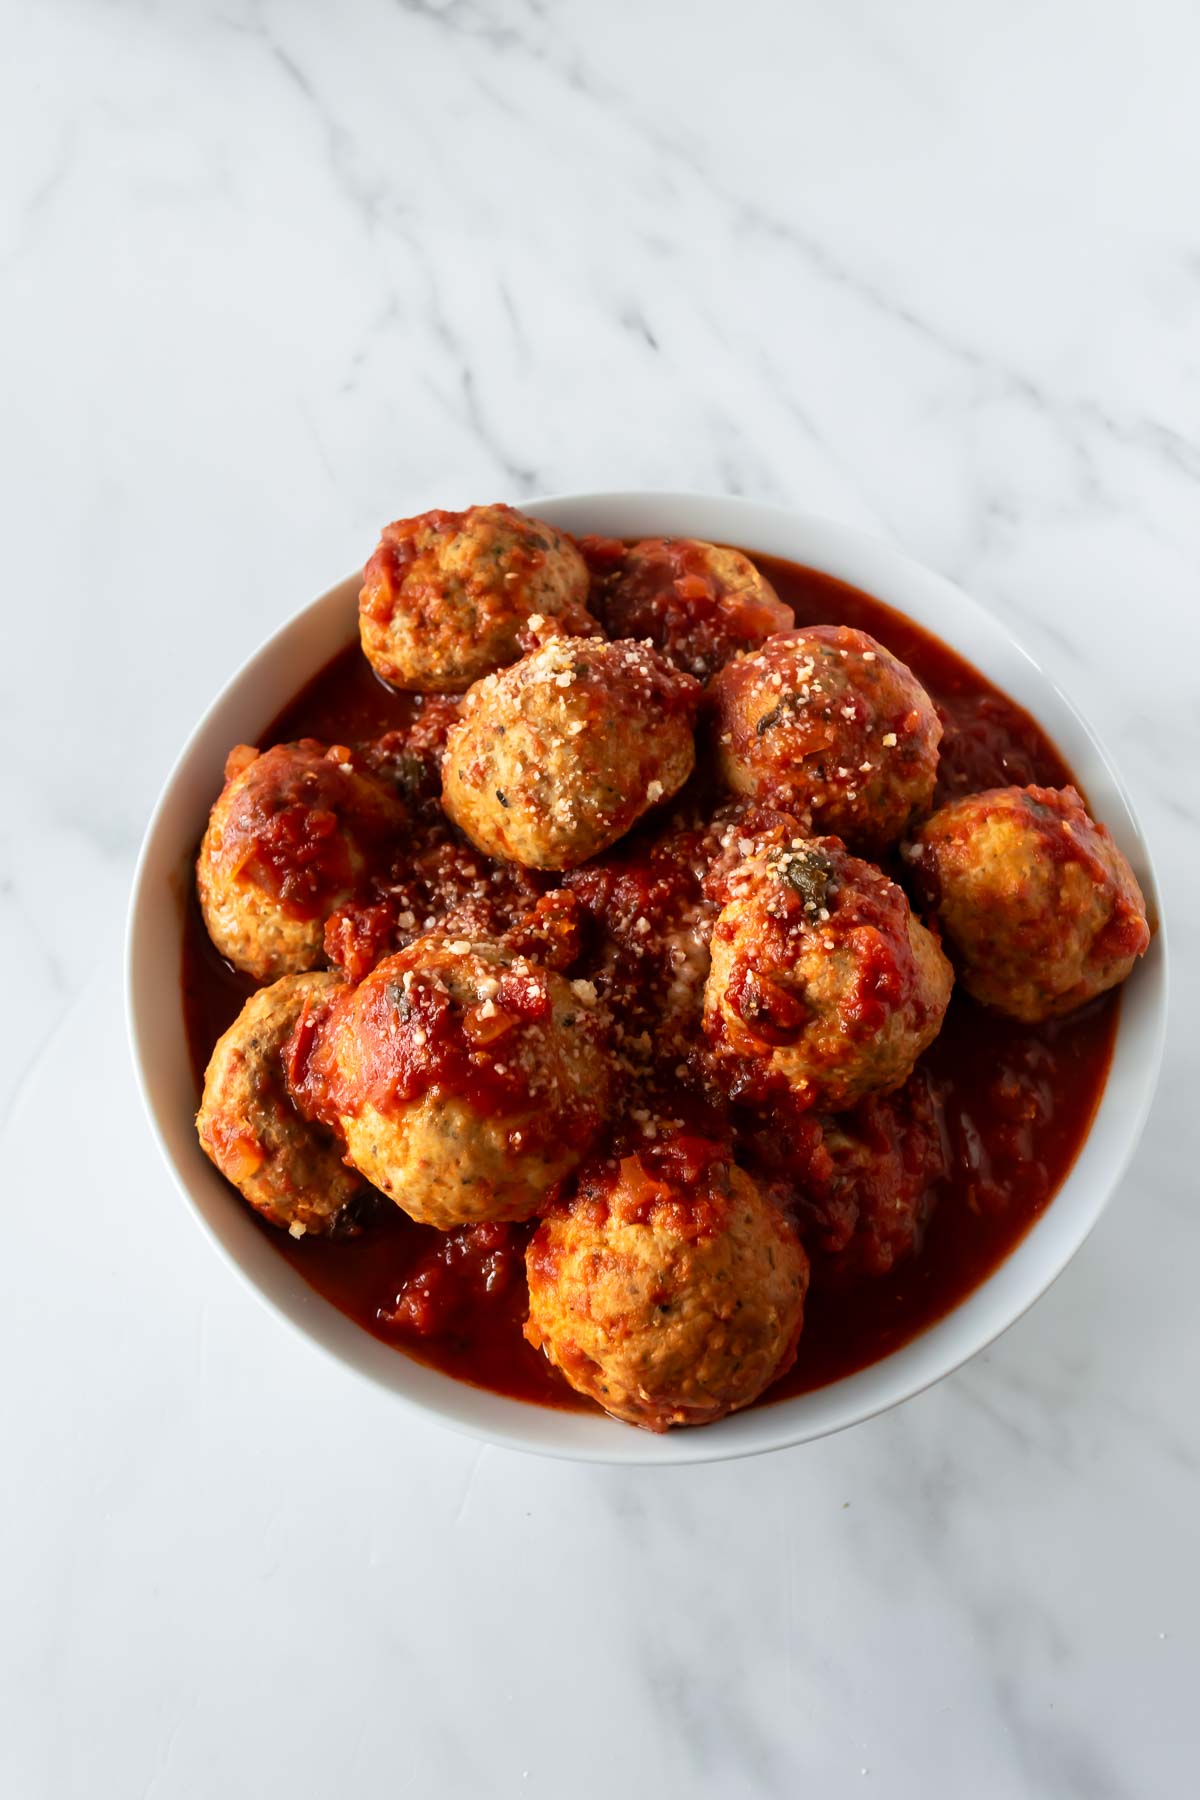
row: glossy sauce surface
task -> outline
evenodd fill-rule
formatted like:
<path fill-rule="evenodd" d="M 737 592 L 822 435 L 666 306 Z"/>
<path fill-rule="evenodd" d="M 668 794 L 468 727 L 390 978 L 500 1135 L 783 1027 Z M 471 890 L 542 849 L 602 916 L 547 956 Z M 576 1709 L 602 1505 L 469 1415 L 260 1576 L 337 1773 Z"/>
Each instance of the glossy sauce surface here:
<path fill-rule="evenodd" d="M 950 1164 L 918 1252 L 885 1274 L 824 1281 L 815 1268 L 797 1363 L 760 1404 L 820 1386 L 880 1359 L 947 1312 L 994 1270 L 1042 1212 L 1070 1169 L 1104 1089 L 1120 1001 L 1113 992 L 1066 1019 L 1029 1028 L 989 1014 L 956 990 L 941 1034 L 921 1060 Z M 479 1226 L 446 1234 L 413 1223 L 388 1201 L 372 1202 L 358 1237 L 294 1240 L 263 1223 L 272 1245 L 321 1293 L 373 1334 L 459 1378 L 526 1400 L 589 1409 L 521 1336 L 527 1306 L 523 1251 L 534 1226 Z M 945 720 L 938 798 L 1005 784 L 1065 786 L 1072 774 L 1036 724 L 955 654 L 902 616 L 828 576 L 756 554 L 754 560 L 795 613 L 797 624 L 846 624 L 869 632 L 909 665 L 937 704 Z M 410 726 L 415 702 L 378 682 L 355 644 L 335 658 L 262 733 L 261 746 L 307 736 L 352 746 Z M 185 1014 L 199 1090 L 212 1046 L 254 985 L 231 971 L 212 949 L 194 901 L 186 920 L 183 960 Z M 680 1095 L 679 1112 L 693 1110 L 689 1096 Z"/>

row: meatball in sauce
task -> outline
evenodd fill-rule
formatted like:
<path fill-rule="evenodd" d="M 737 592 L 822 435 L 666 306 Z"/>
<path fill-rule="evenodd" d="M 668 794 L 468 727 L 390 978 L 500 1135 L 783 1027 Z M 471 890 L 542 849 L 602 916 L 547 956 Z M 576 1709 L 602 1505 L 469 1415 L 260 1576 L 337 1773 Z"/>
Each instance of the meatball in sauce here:
<path fill-rule="evenodd" d="M 649 639 L 676 666 L 704 682 L 737 653 L 753 647 L 772 634 L 790 630 L 794 617 L 757 565 L 740 550 L 690 539 L 657 537 L 626 546 L 617 539 L 582 539 L 580 547 L 593 574 L 591 606 L 611 638 Z"/>
<path fill-rule="evenodd" d="M 443 803 L 448 816 L 487 854 L 528 867 L 559 870 L 576 868 L 623 837 L 644 813 L 673 797 L 690 775 L 695 761 L 693 727 L 701 689 L 691 677 L 676 670 L 647 643 L 557 639 L 524 657 L 518 664 L 477 684 L 466 697 L 461 718 L 449 734 L 443 773 Z"/>
<path fill-rule="evenodd" d="M 325 921 L 354 892 L 387 845 L 395 843 L 405 829 L 407 812 L 400 798 L 352 750 L 306 738 L 294 743 L 281 743 L 261 754 L 250 746 L 236 746 L 226 762 L 226 784 L 212 810 L 197 862 L 197 886 L 205 923 L 215 946 L 237 969 L 261 981 L 313 969 L 322 962 Z"/>
<path fill-rule="evenodd" d="M 582 1172 L 574 1200 L 542 1222 L 527 1252 L 530 1310 L 526 1334 L 575 1388 L 619 1419 L 657 1431 L 712 1421 L 751 1403 L 793 1362 L 802 1326 L 809 1263 L 793 1227 L 719 1145 L 681 1135 L 618 1161 L 590 1166 Z"/>
<path fill-rule="evenodd" d="M 329 1012 L 293 1089 L 306 1111 L 339 1131 L 349 1164 L 416 1221 L 441 1227 L 527 1218 L 545 1206 L 555 1187 L 594 1142 L 604 1121 L 608 1086 L 602 1022 L 589 989 L 578 993 L 563 978 L 495 944 L 433 936 L 383 960 L 357 987 L 346 989 Z"/>
<path fill-rule="evenodd" d="M 214 1047 L 206 1072 L 197 1125 L 201 1146 L 217 1168 L 262 1216 L 296 1237 L 325 1233 L 350 1225 L 353 1206 L 366 1184 L 343 1160 L 344 1146 L 333 1131 L 300 1115 L 290 1087 L 293 1044 L 304 1041 L 344 987 L 336 973 L 320 972 L 286 976 L 253 994 Z"/>
<path fill-rule="evenodd" d="M 504 505 L 475 506 L 462 513 L 434 511 L 388 525 L 365 571 L 360 599 L 360 629 L 363 652 L 380 677 L 399 688 L 422 692 L 463 691 L 482 676 L 513 661 L 549 630 L 580 636 L 600 630 L 587 609 L 590 576 L 575 542 L 555 528 Z"/>
<path fill-rule="evenodd" d="M 988 790 L 963 797 L 939 809 L 904 848 L 914 888 L 938 918 L 958 960 L 964 986 L 978 1000 L 1018 1019 L 1033 1023 L 1070 1011 L 1125 980 L 1151 941 L 1144 900 L 1130 866 L 1105 828 L 1093 822 L 1075 788 L 1055 789 L 1032 787 Z"/>
<path fill-rule="evenodd" d="M 943 727 L 932 701 L 910 670 L 867 633 L 840 626 L 817 626 L 770 638 L 760 649 L 725 666 L 711 685 L 717 761 L 722 777 L 734 791 L 767 799 L 799 813 L 814 833 L 842 836 L 854 849 L 879 852 L 895 842 L 932 806 Z"/>
<path fill-rule="evenodd" d="M 912 913 L 903 891 L 880 870 L 848 854 L 837 838 L 795 838 L 739 863 L 723 883 L 729 897 L 713 930 L 710 972 L 705 990 L 704 1028 L 731 1089 L 738 1098 L 765 1101 L 782 1089 L 802 1104 L 839 1112 L 871 1093 L 885 1093 L 902 1084 L 938 1032 L 950 998 L 953 975 L 936 939 Z"/>

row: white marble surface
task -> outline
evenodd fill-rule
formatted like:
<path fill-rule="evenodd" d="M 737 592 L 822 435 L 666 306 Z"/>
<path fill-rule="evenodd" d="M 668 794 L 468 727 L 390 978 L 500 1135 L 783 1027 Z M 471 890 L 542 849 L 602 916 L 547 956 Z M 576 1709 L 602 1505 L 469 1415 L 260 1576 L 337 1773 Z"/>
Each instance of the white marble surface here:
<path fill-rule="evenodd" d="M 909 0 L 343 1 L 4 0 L 0 7 L 0 320 L 3 326 L 0 910 L 8 1027 L 0 1037 L 4 1247 L 0 1262 L 0 1792 L 8 1800 L 548 1796 L 1177 1796 L 1194 1793 L 1200 1734 L 1200 1443 L 1194 910 L 1200 539 L 1200 17 L 1190 0 Z M 1166 1072 L 1147 1140 L 1104 1223 L 1051 1294 L 986 1356 L 903 1410 L 832 1441 L 747 1464 L 639 1473 L 548 1464 L 478 1447 L 408 1418 L 291 1338 L 222 1267 L 187 1217 L 147 1136 L 129 1072 L 119 997 L 122 910 L 146 813 L 185 730 L 230 668 L 282 616 L 363 558 L 382 519 L 429 504 L 619 485 L 696 486 L 800 503 L 885 533 L 1013 618 L 1114 746 L 1152 835 L 1174 924 L 1175 1004 Z"/>

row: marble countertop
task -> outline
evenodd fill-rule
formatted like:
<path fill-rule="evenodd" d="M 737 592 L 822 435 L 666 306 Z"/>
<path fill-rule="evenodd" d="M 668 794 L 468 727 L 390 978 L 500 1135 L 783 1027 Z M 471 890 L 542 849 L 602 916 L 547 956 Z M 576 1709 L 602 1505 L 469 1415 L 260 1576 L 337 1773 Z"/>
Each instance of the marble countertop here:
<path fill-rule="evenodd" d="M 1200 118 L 1194 102 L 1200 15 L 1182 0 L 981 4 L 724 0 L 360 0 L 344 3 L 9 4 L 0 79 L 0 304 L 6 347 L 0 434 L 4 529 L 0 898 L 8 1027 L 0 1037 L 4 1248 L 1 1260 L 0 1792 L 13 1800 L 540 1796 L 1177 1797 L 1193 1792 L 1200 1739 L 1200 1339 L 1194 934 L 1200 535 Z M 120 967 L 124 904 L 146 815 L 185 732 L 232 667 L 277 621 L 363 559 L 382 520 L 432 504 L 631 485 L 742 492 L 831 514 L 902 544 L 1004 615 L 1104 732 L 1148 826 L 1174 927 L 1174 1015 L 1161 1091 L 1144 1145 L 1100 1227 L 1056 1287 L 987 1354 L 913 1403 L 839 1438 L 748 1463 L 639 1472 L 554 1464 L 480 1447 L 412 1418 L 293 1338 L 217 1261 L 180 1204 L 146 1130 L 125 1050 Z"/>

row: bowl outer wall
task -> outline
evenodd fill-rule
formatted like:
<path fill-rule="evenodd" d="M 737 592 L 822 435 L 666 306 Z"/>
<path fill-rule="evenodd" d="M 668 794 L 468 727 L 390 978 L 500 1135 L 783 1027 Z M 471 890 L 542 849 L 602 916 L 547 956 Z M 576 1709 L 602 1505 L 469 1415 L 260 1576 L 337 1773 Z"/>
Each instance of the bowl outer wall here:
<path fill-rule="evenodd" d="M 1124 994 L 1110 1077 L 1088 1138 L 1052 1204 L 998 1269 L 954 1310 L 882 1361 L 809 1394 L 751 1409 L 696 1431 L 654 1436 L 593 1414 L 538 1407 L 478 1389 L 425 1366 L 374 1338 L 313 1290 L 278 1254 L 199 1149 L 194 1130 L 194 1083 L 180 1005 L 181 929 L 193 855 L 233 743 L 252 740 L 315 672 L 354 637 L 359 575 L 343 580 L 274 633 L 226 685 L 199 723 L 177 761 L 151 819 L 135 876 L 127 932 L 127 1008 L 133 1056 L 151 1125 L 180 1189 L 210 1237 L 263 1301 L 329 1354 L 424 1413 L 490 1443 L 569 1459 L 629 1464 L 700 1462 L 757 1454 L 827 1435 L 889 1408 L 932 1384 L 988 1345 L 1047 1289 L 1089 1234 L 1129 1163 L 1148 1114 L 1161 1060 L 1166 1018 L 1167 954 L 1158 890 L 1146 841 L 1121 781 L 1097 737 L 1059 688 L 995 618 L 951 584 L 881 541 L 831 521 L 737 498 L 641 492 L 536 498 L 522 508 L 578 534 L 695 536 L 810 565 L 869 593 L 941 638 L 1034 715 L 1059 747 L 1138 876 L 1158 929 L 1151 949 Z"/>

